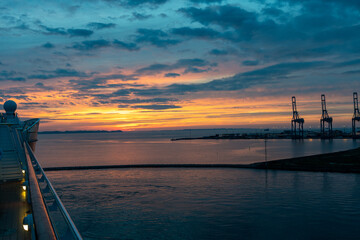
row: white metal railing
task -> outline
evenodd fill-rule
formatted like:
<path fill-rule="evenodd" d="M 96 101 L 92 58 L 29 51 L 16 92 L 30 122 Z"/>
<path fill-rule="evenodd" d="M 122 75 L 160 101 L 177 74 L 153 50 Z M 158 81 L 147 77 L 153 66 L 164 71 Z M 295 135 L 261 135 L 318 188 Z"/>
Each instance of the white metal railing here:
<path fill-rule="evenodd" d="M 80 234 L 67 211 L 61 201 L 55 190 L 46 175 L 40 164 L 37 160 L 29 144 L 25 142 L 27 152 L 28 152 L 32 166 L 27 166 L 33 168 L 35 172 L 37 183 L 40 189 L 45 206 L 47 210 L 50 221 L 57 239 L 70 239 L 83 240 Z"/>

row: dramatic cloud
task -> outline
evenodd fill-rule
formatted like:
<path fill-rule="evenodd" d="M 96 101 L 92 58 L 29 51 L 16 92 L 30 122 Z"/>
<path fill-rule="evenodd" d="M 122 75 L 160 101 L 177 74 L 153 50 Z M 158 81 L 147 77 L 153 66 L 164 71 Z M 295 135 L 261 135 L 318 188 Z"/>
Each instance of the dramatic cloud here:
<path fill-rule="evenodd" d="M 141 68 L 137 70 L 136 71 L 137 74 L 157 74 L 165 71 L 169 71 L 177 69 L 185 69 L 183 73 L 188 73 L 190 72 L 197 73 L 211 70 L 213 66 L 214 67 L 218 65 L 215 63 L 211 63 L 207 61 L 202 59 L 195 58 L 193 59 L 181 59 L 176 62 L 177 63 L 171 64 L 153 64 L 147 67 Z"/>
<path fill-rule="evenodd" d="M 163 76 L 165 77 L 169 77 L 173 78 L 181 76 L 180 74 L 176 73 L 167 73 Z"/>
<path fill-rule="evenodd" d="M 156 98 L 142 99 L 136 98 L 134 99 L 113 99 L 108 102 L 114 103 L 129 104 L 149 103 L 165 103 L 177 101 L 177 99 L 171 98 Z"/>
<path fill-rule="evenodd" d="M 189 0 L 190 2 L 197 3 L 219 3 L 223 1 L 224 0 Z"/>
<path fill-rule="evenodd" d="M 57 35 L 61 35 L 73 37 L 87 37 L 91 36 L 94 32 L 92 30 L 84 29 L 75 29 L 73 28 L 67 29 L 60 27 L 56 28 L 52 28 L 44 25 L 40 25 L 41 28 L 45 30 L 44 34 Z"/>
<path fill-rule="evenodd" d="M 35 84 L 34 87 L 39 89 L 46 90 L 53 90 L 54 88 L 49 86 L 45 86 L 43 83 L 39 82 Z"/>
<path fill-rule="evenodd" d="M 257 24 L 257 18 L 255 13 L 249 12 L 239 7 L 229 5 L 225 5 L 221 6 L 213 6 L 204 8 L 204 9 L 192 7 L 188 8 L 183 8 L 178 11 L 183 13 L 189 17 L 193 20 L 207 26 L 210 25 L 216 25 L 220 26 L 225 29 L 227 29 L 231 27 L 236 29 L 243 28 L 247 28 L 248 23 L 252 28 L 256 22 Z"/>
<path fill-rule="evenodd" d="M 47 34 L 62 35 L 66 35 L 68 34 L 66 30 L 63 28 L 53 28 L 42 25 L 39 26 L 41 27 L 46 31 L 43 33 Z"/>
<path fill-rule="evenodd" d="M 71 46 L 71 48 L 82 51 L 96 50 L 96 49 L 108 47 L 112 47 L 124 50 L 131 51 L 136 51 L 140 49 L 135 43 L 128 43 L 117 40 L 116 39 L 111 42 L 107 40 L 101 39 L 97 40 L 93 40 L 83 41 L 79 43 L 76 43 Z"/>
<path fill-rule="evenodd" d="M 118 2 L 122 5 L 130 7 L 136 7 L 142 5 L 144 5 L 157 6 L 165 3 L 169 0 L 121 0 Z M 112 2 L 113 1 L 107 0 L 110 2 Z"/>
<path fill-rule="evenodd" d="M 73 37 L 78 37 L 76 36 L 84 37 L 88 37 L 94 33 L 93 31 L 85 29 L 68 29 L 67 31 L 70 36 Z"/>
<path fill-rule="evenodd" d="M 144 20 L 148 19 L 152 17 L 152 15 L 142 14 L 137 12 L 133 12 L 132 14 L 132 18 L 130 19 L 142 20 Z"/>
<path fill-rule="evenodd" d="M 49 108 L 46 103 L 32 102 L 21 102 L 23 103 L 19 104 L 19 107 L 20 109 L 25 108 L 25 109 L 29 108 L 33 109 L 38 108 Z"/>
<path fill-rule="evenodd" d="M 97 40 L 82 41 L 81 43 L 76 43 L 71 47 L 77 50 L 92 50 L 100 48 L 107 47 L 111 46 L 111 43 L 109 41 L 101 39 Z"/>
<path fill-rule="evenodd" d="M 182 36 L 187 37 L 195 38 L 212 39 L 217 38 L 220 34 L 220 33 L 210 28 L 195 28 L 183 27 L 181 28 L 173 28 L 171 31 L 173 34 Z"/>
<path fill-rule="evenodd" d="M 87 27 L 98 30 L 103 29 L 109 28 L 113 28 L 117 25 L 114 23 L 106 23 L 94 22 L 90 22 L 92 23 L 88 23 L 87 26 Z"/>
<path fill-rule="evenodd" d="M 282 63 L 242 73 L 237 74 L 231 77 L 213 80 L 205 83 L 183 84 L 173 84 L 161 89 L 157 88 L 149 89 L 135 89 L 131 91 L 139 96 L 147 96 L 166 95 L 170 94 L 181 95 L 189 92 L 212 91 L 233 91 L 245 89 L 256 85 L 277 82 L 284 79 L 290 79 L 292 74 L 305 69 L 315 69 L 326 66 L 326 62 L 320 62 L 317 61 L 313 62 L 302 62 Z"/>
<path fill-rule="evenodd" d="M 242 62 L 242 65 L 247 66 L 255 66 L 259 64 L 259 61 L 257 60 L 246 60 Z"/>
<path fill-rule="evenodd" d="M 260 100 L 271 105 L 272 117 L 263 121 L 284 121 L 285 117 L 281 114 L 288 105 L 277 102 L 294 94 L 308 99 L 306 111 L 310 112 L 319 105 L 312 102 L 313 94 L 325 93 L 338 102 L 345 102 L 342 97 L 357 90 L 360 73 L 360 1 L 324 0 L 245 1 L 227 0 L 115 0 L 50 2 L 44 5 L 40 0 L 34 0 L 24 4 L 0 1 L 0 9 L 5 9 L 0 19 L 1 44 L 0 75 L 0 101 L 10 98 L 18 99 L 19 103 L 28 102 L 27 107 L 46 106 L 46 114 L 51 115 L 53 110 L 59 115 L 64 114 L 64 103 L 76 102 L 76 107 L 68 103 L 66 111 L 76 112 L 83 108 L 85 112 L 101 111 L 107 125 L 128 128 L 165 127 L 154 122 L 158 120 L 162 123 L 167 119 L 180 119 L 176 114 L 187 120 L 172 121 L 168 126 L 185 126 L 200 121 L 198 115 L 204 116 L 201 120 L 208 126 L 224 122 L 237 125 L 257 121 L 256 112 L 250 115 L 233 113 L 234 107 L 243 104 L 242 112 Z M 335 112 L 344 119 L 349 110 L 339 105 Z M 88 126 L 102 128 L 99 119 L 94 119 Z M 119 112 L 126 120 L 127 126 L 117 122 Z M 49 129 L 57 124 L 49 117 Z M 258 112 L 264 112 L 260 103 Z M 214 115 L 220 120 L 211 120 Z M 283 117 L 276 118 L 276 113 Z"/>
<path fill-rule="evenodd" d="M 19 76 L 21 74 L 14 71 L 10 71 L 2 70 L 4 71 L 0 71 L 0 81 L 18 81 L 20 82 L 25 81 L 27 80 L 23 77 Z"/>
<path fill-rule="evenodd" d="M 29 74 L 28 79 L 50 79 L 64 77 L 85 77 L 89 75 L 83 72 L 80 72 L 76 70 L 72 69 L 62 69 L 58 68 L 58 69 L 51 71 L 43 71 L 45 70 L 39 71 L 43 74 L 38 74 L 30 75 Z"/>
<path fill-rule="evenodd" d="M 229 53 L 228 51 L 224 50 L 216 49 L 212 49 L 209 53 L 213 55 L 218 55 L 216 56 L 224 55 L 228 55 Z"/>
<path fill-rule="evenodd" d="M 161 30 L 147 29 L 142 28 L 137 30 L 138 34 L 136 38 L 136 42 L 141 43 L 149 43 L 155 46 L 162 48 L 166 47 L 180 43 L 180 41 L 175 39 L 171 39 L 168 34 Z"/>
<path fill-rule="evenodd" d="M 48 42 L 44 44 L 41 46 L 44 48 L 50 49 L 55 47 L 52 43 Z"/>
<path fill-rule="evenodd" d="M 181 108 L 181 106 L 171 105 L 159 105 L 155 104 L 153 105 L 138 105 L 132 106 L 132 108 L 136 109 L 140 109 L 157 110 L 161 110 L 172 109 Z"/>
<path fill-rule="evenodd" d="M 73 79 L 69 81 L 74 89 L 80 90 L 83 92 L 87 92 L 90 90 L 98 89 L 113 88 L 135 87 L 140 87 L 145 86 L 141 84 L 127 83 L 107 84 L 108 80 L 117 80 L 126 81 L 135 80 L 139 79 L 136 76 L 132 75 L 128 75 L 117 73 L 119 74 L 114 74 L 103 76 L 94 76 L 91 78 L 86 79 L 73 80 Z M 130 94 L 129 90 L 126 90 L 126 95 Z"/>
<path fill-rule="evenodd" d="M 131 51 L 136 51 L 140 49 L 135 43 L 128 43 L 120 41 L 115 39 L 113 42 L 113 46 L 117 48 L 126 50 Z"/>

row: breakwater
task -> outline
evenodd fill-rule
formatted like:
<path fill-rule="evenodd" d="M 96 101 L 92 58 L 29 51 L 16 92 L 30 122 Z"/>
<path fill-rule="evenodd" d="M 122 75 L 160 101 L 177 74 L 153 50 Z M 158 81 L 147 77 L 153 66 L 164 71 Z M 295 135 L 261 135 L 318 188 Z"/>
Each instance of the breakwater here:
<path fill-rule="evenodd" d="M 209 136 L 197 137 L 175 138 L 169 139 L 172 141 L 186 140 L 205 139 L 216 139 L 214 140 L 221 139 L 293 139 L 294 137 L 291 133 L 291 131 L 282 131 L 284 132 L 276 133 L 254 133 L 250 134 L 244 133 L 220 134 L 211 135 Z M 354 137 L 351 133 L 348 133 L 344 132 L 337 130 L 330 136 L 325 136 L 318 132 L 311 131 L 307 131 L 305 132 L 303 137 L 300 138 L 304 139 L 353 139 L 359 137 L 357 136 Z M 295 137 L 299 139 L 299 136 Z"/>
<path fill-rule="evenodd" d="M 43 169 L 46 171 L 82 170 L 110 169 L 121 168 L 238 168 L 261 169 L 283 170 L 302 171 L 334 172 L 349 173 L 360 173 L 360 148 L 332 153 L 323 154 L 294 158 L 247 164 L 143 164 L 121 165 L 111 165 L 89 166 L 80 166 L 58 167 L 49 167 Z"/>

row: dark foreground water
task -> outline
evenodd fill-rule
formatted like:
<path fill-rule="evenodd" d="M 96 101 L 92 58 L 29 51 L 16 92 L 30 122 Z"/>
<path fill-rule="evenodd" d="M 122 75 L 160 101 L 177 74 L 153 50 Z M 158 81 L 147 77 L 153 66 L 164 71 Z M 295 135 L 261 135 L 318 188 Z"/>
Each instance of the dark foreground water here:
<path fill-rule="evenodd" d="M 360 239 L 360 175 L 353 174 L 320 173 L 234 169 L 120 169 L 118 170 L 100 170 L 48 172 L 50 178 L 73 219 L 85 239 Z"/>
<path fill-rule="evenodd" d="M 360 239 L 360 174 L 351 174 L 275 171 L 240 169 L 168 169 L 120 169 L 46 172 L 78 228 L 85 239 Z M 170 137 L 187 137 L 181 135 L 192 134 L 208 135 L 200 132 L 165 132 L 150 133 L 72 134 L 41 135 L 37 147 L 36 154 L 44 167 L 61 166 L 157 163 L 248 163 L 264 160 L 264 140 L 201 140 L 170 142 Z M 323 141 L 319 140 L 292 141 L 288 140 L 272 140 L 267 143 L 268 159 L 284 158 L 350 149 L 358 146 L 359 142 L 348 140 Z"/>

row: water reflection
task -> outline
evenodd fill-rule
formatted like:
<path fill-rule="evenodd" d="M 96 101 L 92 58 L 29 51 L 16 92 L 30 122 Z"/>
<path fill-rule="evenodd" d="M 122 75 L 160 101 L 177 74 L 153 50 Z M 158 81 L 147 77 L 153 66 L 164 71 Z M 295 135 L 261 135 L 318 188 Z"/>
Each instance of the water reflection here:
<path fill-rule="evenodd" d="M 39 135 L 40 140 L 37 145 L 37 156 L 43 167 L 64 166 L 96 165 L 133 164 L 171 164 L 194 163 L 198 164 L 205 163 L 225 163 L 229 164 L 244 163 L 251 163 L 265 160 L 265 147 L 264 140 L 202 140 L 180 141 L 172 142 L 167 138 L 162 138 L 158 136 L 144 138 L 134 137 L 134 133 L 127 135 L 127 133 L 101 134 L 69 134 Z M 281 159 L 350 149 L 358 146 L 360 141 L 346 141 L 339 139 L 331 141 L 326 140 L 324 141 L 318 139 L 297 141 L 287 140 L 277 140 L 271 139 L 266 142 L 267 149 L 266 154 L 267 160 Z"/>
<path fill-rule="evenodd" d="M 239 235 L 244 239 L 357 239 L 360 230 L 357 226 L 360 219 L 360 199 L 359 176 L 355 174 L 318 173 L 265 170 L 230 169 L 129 169 L 127 170 L 99 170 L 52 172 L 48 173 L 57 190 L 62 196 L 63 201 L 85 239 L 100 238 L 147 239 L 239 239 Z"/>

